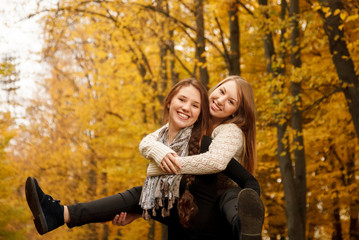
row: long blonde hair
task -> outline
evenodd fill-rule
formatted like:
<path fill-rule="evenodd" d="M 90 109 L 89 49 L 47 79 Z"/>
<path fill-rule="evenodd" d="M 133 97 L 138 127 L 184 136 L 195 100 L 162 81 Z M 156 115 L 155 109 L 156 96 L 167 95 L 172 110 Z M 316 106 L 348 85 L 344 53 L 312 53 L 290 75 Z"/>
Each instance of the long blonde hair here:
<path fill-rule="evenodd" d="M 228 119 L 223 120 L 221 124 L 226 123 L 234 123 L 241 129 L 244 134 L 243 139 L 244 146 L 243 147 L 243 157 L 242 161 L 244 166 L 250 173 L 254 174 L 256 162 L 257 155 L 256 146 L 256 120 L 255 105 L 253 91 L 251 86 L 246 80 L 239 76 L 234 75 L 226 78 L 209 90 L 209 96 L 213 91 L 226 82 L 230 81 L 234 81 L 237 85 L 238 92 L 239 106 L 236 112 L 227 118 Z"/>

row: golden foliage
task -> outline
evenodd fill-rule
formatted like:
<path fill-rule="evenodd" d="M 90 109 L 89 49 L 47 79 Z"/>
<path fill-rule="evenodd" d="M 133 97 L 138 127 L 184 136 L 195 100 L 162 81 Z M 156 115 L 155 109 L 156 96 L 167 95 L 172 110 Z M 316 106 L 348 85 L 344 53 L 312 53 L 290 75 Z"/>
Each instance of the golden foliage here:
<path fill-rule="evenodd" d="M 147 161 L 138 154 L 138 145 L 142 137 L 160 126 L 161 112 L 161 101 L 176 80 L 198 74 L 192 70 L 196 67 L 195 52 L 196 31 L 193 1 L 71 1 L 61 1 L 43 17 L 45 44 L 42 55 L 50 70 L 48 78 L 41 82 L 42 92 L 31 103 L 27 109 L 27 124 L 22 126 L 7 156 L 10 160 L 2 161 L 1 180 L 14 174 L 12 167 L 19 169 L 19 174 L 9 181 L 22 191 L 25 178 L 30 175 L 38 178 L 45 191 L 64 204 L 87 201 L 118 193 L 134 186 L 142 185 L 146 172 Z M 257 1 L 247 0 L 239 8 L 241 63 L 241 75 L 251 83 L 254 90 L 258 116 L 257 129 L 258 158 L 257 175 L 262 188 L 262 195 L 266 208 L 265 237 L 287 236 L 284 196 L 277 157 L 277 137 L 274 124 L 287 122 L 291 117 L 291 104 L 294 100 L 290 93 L 290 82 L 302 82 L 302 98 L 304 146 L 292 146 L 294 131 L 288 127 L 288 140 L 283 142 L 291 148 L 291 154 L 295 147 L 305 149 L 307 168 L 307 235 L 319 239 L 327 238 L 333 231 L 333 213 L 336 201 L 340 206 L 344 240 L 348 238 L 349 210 L 358 200 L 357 170 L 359 151 L 358 139 L 343 94 L 337 90 L 340 83 L 334 67 L 322 21 L 318 11 L 341 16 L 346 41 L 357 70 L 359 74 L 358 5 L 353 1 L 344 1 L 345 9 L 332 13 L 315 2 L 311 5 L 306 1 L 301 1 L 302 9 L 300 16 L 301 34 L 300 46 L 303 67 L 296 69 L 290 65 L 290 18 L 280 18 L 280 6 L 277 1 L 269 1 L 268 8 L 260 7 Z M 205 5 L 205 25 L 207 65 L 210 77 L 209 88 L 228 75 L 224 48 L 229 49 L 229 23 L 228 10 L 232 1 L 209 1 Z M 64 227 L 46 235 L 41 239 L 105 239 L 147 239 L 149 224 L 141 219 L 128 226 L 119 228 L 108 224 L 94 224 L 70 230 Z M 273 67 L 287 70 L 281 77 L 273 78 L 267 74 L 263 46 L 263 36 L 272 32 L 277 55 L 282 51 L 286 54 L 284 59 L 273 59 Z M 23 217 L 27 217 L 29 227 L 23 228 L 29 239 L 40 239 L 30 220 L 24 197 L 17 194 L 12 205 L 23 202 Z M 8 193 L 11 185 L 2 183 L 1 193 Z M 0 132 L 1 136 L 8 138 L 9 131 Z M 155 239 L 160 239 L 160 235 L 156 229 Z M 263 12 L 268 13 L 268 18 L 263 17 Z M 278 89 L 277 94 L 273 95 L 273 89 Z M 280 41 L 282 32 L 285 41 Z M 264 22 L 268 28 L 263 30 Z"/>

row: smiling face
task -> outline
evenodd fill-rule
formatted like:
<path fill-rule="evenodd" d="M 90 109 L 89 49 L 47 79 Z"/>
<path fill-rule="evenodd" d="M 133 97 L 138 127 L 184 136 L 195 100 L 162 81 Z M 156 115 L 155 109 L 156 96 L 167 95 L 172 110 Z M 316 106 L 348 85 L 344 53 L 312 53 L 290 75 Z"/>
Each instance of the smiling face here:
<path fill-rule="evenodd" d="M 168 106 L 169 110 L 169 129 L 174 130 L 172 131 L 179 132 L 183 128 L 193 125 L 197 120 L 200 114 L 201 110 L 201 98 L 200 93 L 194 86 L 188 85 L 189 86 L 184 86 L 175 94 L 171 100 Z"/>
<path fill-rule="evenodd" d="M 231 80 L 226 82 L 225 82 L 214 90 L 209 96 L 210 112 L 214 125 L 218 125 L 224 120 L 231 116 L 232 114 L 236 112 L 240 104 L 238 94 L 238 87 L 235 81 Z"/>

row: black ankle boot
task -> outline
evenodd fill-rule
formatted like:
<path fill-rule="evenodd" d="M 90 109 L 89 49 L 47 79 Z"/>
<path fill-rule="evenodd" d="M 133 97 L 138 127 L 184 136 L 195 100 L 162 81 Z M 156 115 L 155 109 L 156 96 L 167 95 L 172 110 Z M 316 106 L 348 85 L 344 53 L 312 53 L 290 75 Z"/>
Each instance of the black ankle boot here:
<path fill-rule="evenodd" d="M 60 205 L 58 200 L 54 200 L 51 196 L 45 194 L 41 189 L 38 184 L 36 179 L 32 177 L 28 177 L 26 183 L 25 190 L 27 202 L 31 211 L 34 217 L 34 222 L 37 230 L 40 235 L 42 235 L 64 224 L 64 206 Z"/>
<path fill-rule="evenodd" d="M 262 236 L 261 234 L 264 221 L 264 213 L 265 211 L 264 206 L 258 194 L 253 189 L 245 188 L 239 192 L 238 197 L 238 216 L 241 227 L 240 228 L 240 240 L 261 240 Z"/>

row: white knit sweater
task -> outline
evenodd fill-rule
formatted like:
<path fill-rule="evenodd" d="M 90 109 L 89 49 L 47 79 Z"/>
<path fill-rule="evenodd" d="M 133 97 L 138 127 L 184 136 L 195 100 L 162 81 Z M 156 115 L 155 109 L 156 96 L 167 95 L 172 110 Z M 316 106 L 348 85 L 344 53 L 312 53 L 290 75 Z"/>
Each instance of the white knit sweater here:
<path fill-rule="evenodd" d="M 217 173 L 223 171 L 233 156 L 239 163 L 242 159 L 243 147 L 243 137 L 241 129 L 234 124 L 230 123 L 228 124 L 222 124 L 216 127 L 212 133 L 212 142 L 209 147 L 209 151 L 201 154 L 177 158 L 181 165 L 180 174 L 208 174 Z M 139 146 L 139 149 L 142 155 L 150 161 L 147 171 L 147 175 L 152 176 L 167 174 L 169 173 L 163 172 L 159 166 L 162 160 L 167 153 L 175 153 L 170 148 L 157 141 L 158 134 L 161 128 L 143 138 Z"/>

